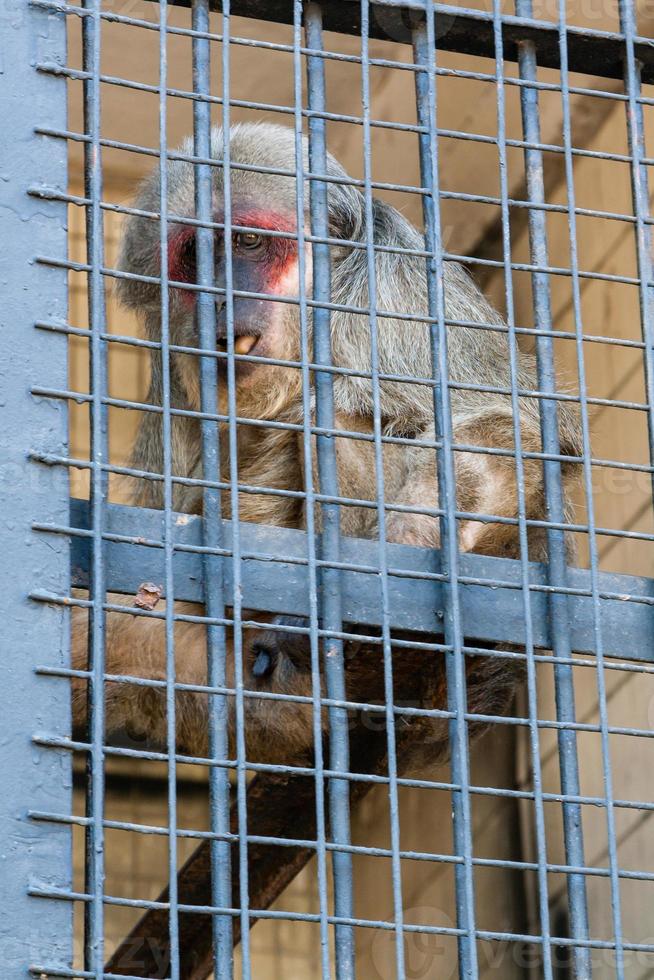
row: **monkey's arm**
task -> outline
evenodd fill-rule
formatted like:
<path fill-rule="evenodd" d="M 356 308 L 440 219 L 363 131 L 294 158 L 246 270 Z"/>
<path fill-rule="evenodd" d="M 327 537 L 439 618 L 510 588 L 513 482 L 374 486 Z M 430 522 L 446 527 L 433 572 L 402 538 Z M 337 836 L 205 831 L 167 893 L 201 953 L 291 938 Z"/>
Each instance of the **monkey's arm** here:
<path fill-rule="evenodd" d="M 514 424 L 511 415 L 491 414 L 454 427 L 453 444 L 472 447 L 479 451 L 454 450 L 454 463 L 457 510 L 483 516 L 515 519 L 518 515 L 518 496 L 516 474 Z M 427 509 L 438 509 L 438 486 L 436 472 L 436 454 L 434 448 L 420 448 L 420 441 L 434 441 L 435 435 L 431 428 L 419 437 L 415 448 L 410 450 L 406 463 L 407 472 L 404 482 L 392 499 L 398 504 Z M 459 519 L 457 527 L 460 550 L 499 556 L 519 554 L 518 531 L 516 524 L 470 519 Z M 392 541 L 426 547 L 439 547 L 439 517 L 426 514 L 391 511 L 387 518 L 387 538 Z M 537 460 L 523 458 L 525 512 L 528 518 L 542 515 L 543 505 L 541 464 Z M 523 422 L 520 431 L 523 454 L 540 451 L 540 433 L 532 426 Z M 489 455 L 487 449 L 501 450 L 499 454 Z"/>
<path fill-rule="evenodd" d="M 454 424 L 454 445 L 471 446 L 469 450 L 454 450 L 457 511 L 513 519 L 518 517 L 514 422 L 510 412 L 490 411 Z M 385 519 L 387 541 L 431 548 L 440 546 L 438 514 L 439 501 L 434 427 L 427 427 L 410 443 L 382 442 L 384 501 L 389 505 Z M 376 481 L 375 444 L 370 440 L 355 439 L 344 434 L 335 440 L 340 497 L 374 501 Z M 471 519 L 459 519 L 457 526 L 460 550 L 499 556 L 519 555 L 518 530 L 516 524 Z M 540 461 L 524 455 L 541 451 L 541 442 L 537 419 L 525 416 L 520 423 L 525 510 L 527 517 L 538 518 L 543 514 L 542 469 Z M 343 534 L 374 539 L 378 533 L 377 508 L 343 504 L 341 518 Z M 336 421 L 338 430 L 371 434 L 371 421 L 339 414 Z M 319 486 L 319 472 L 314 450 L 314 483 Z M 570 482 L 570 467 L 563 466 L 564 485 Z M 539 532 L 530 531 L 530 543 L 536 545 Z M 427 513 L 391 509 L 393 504 Z M 574 446 L 562 445 L 562 452 L 575 452 Z M 488 449 L 501 451 L 489 455 Z"/>
<path fill-rule="evenodd" d="M 474 447 L 475 451 L 453 450 L 458 511 L 511 519 L 518 516 L 514 428 L 513 418 L 509 412 L 493 411 L 454 425 L 454 445 Z M 385 517 L 386 539 L 391 542 L 435 548 L 440 546 L 438 513 L 439 501 L 434 427 L 427 427 L 410 443 L 382 442 L 384 501 L 389 505 Z M 336 428 L 346 433 L 360 433 L 368 438 L 355 438 L 345 434 L 335 439 L 340 498 L 374 502 L 377 470 L 371 420 L 341 414 L 336 415 Z M 498 556 L 519 555 L 517 524 L 467 519 L 457 521 L 459 549 Z M 341 524 L 344 535 L 376 539 L 378 533 L 377 507 L 344 503 L 341 509 Z M 539 517 L 543 514 L 542 469 L 540 460 L 522 458 L 526 517 Z M 522 418 L 520 428 L 522 454 L 541 451 L 540 431 L 532 418 Z M 314 486 L 319 487 L 319 466 L 314 442 Z M 415 513 L 411 510 L 392 510 L 393 505 L 428 513 Z M 564 466 L 564 484 L 570 478 L 570 472 Z M 499 454 L 489 454 L 488 449 L 500 450 Z"/>

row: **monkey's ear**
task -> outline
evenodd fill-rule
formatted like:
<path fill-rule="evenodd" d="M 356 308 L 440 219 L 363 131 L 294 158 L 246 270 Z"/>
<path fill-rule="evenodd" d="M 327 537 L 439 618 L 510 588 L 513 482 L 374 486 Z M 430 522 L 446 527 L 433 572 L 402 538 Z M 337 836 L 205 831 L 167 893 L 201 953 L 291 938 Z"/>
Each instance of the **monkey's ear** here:
<path fill-rule="evenodd" d="M 333 258 L 338 259 L 349 253 L 352 248 L 346 244 L 352 241 L 360 241 L 364 209 L 363 198 L 355 188 L 347 188 L 351 193 L 334 195 L 330 194 L 329 207 L 329 237 L 343 240 L 344 244 L 342 248 L 335 247 L 333 251 Z"/>
<path fill-rule="evenodd" d="M 117 266 L 118 271 L 127 275 L 116 278 L 115 295 L 123 306 L 142 312 L 157 310 L 160 305 L 160 287 L 157 281 L 161 273 L 160 240 L 160 189 L 158 168 L 139 184 L 133 207 L 142 213 L 130 214 L 126 216 L 122 225 Z M 180 177 L 179 170 L 169 164 L 169 183 L 176 188 Z M 172 192 L 168 198 L 172 203 Z"/>
<path fill-rule="evenodd" d="M 327 159 L 327 175 L 337 179 L 328 184 L 328 205 L 329 237 L 348 241 L 358 241 L 360 236 L 365 212 L 364 207 L 364 199 L 358 188 L 349 183 L 350 179 L 343 166 L 329 153 Z M 338 249 L 337 253 L 347 254 L 349 250 L 346 245 L 342 250 Z"/>
<path fill-rule="evenodd" d="M 355 202 L 348 198 L 340 196 L 335 200 L 329 202 L 329 216 L 330 236 L 347 240 L 352 240 L 360 225 L 361 209 L 354 206 Z"/>
<path fill-rule="evenodd" d="M 156 282 L 148 281 L 159 278 L 160 272 L 159 221 L 151 218 L 131 215 L 127 218 L 123 227 L 117 263 L 117 271 L 128 274 L 115 280 L 114 292 L 119 302 L 127 308 L 144 311 L 148 309 L 157 308 L 160 302 L 160 288 Z"/>

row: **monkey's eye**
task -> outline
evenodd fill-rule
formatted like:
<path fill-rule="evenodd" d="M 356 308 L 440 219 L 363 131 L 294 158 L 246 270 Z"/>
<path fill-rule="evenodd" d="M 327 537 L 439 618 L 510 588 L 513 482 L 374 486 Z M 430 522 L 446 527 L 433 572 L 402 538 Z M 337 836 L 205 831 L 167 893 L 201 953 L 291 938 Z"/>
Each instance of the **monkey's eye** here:
<path fill-rule="evenodd" d="M 236 233 L 233 237 L 233 247 L 241 251 L 246 251 L 251 253 L 260 250 L 264 244 L 264 240 L 261 235 L 253 232 Z"/>

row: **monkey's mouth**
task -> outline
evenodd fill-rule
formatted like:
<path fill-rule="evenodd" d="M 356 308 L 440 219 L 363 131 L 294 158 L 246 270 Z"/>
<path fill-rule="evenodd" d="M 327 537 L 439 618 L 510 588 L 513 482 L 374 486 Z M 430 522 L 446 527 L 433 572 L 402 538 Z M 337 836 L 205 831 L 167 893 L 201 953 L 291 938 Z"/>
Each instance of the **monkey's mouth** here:
<path fill-rule="evenodd" d="M 247 355 L 251 353 L 260 339 L 260 336 L 243 334 L 234 337 L 234 354 Z M 228 348 L 227 341 L 227 337 L 222 337 L 217 339 L 216 346 L 218 352 L 227 353 Z"/>

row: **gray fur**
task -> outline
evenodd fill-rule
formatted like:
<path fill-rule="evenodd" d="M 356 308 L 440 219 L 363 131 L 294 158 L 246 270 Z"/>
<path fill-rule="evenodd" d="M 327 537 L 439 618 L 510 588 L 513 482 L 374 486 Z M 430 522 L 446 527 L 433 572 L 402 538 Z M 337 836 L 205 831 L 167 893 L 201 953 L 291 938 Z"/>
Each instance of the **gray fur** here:
<path fill-rule="evenodd" d="M 430 379 L 432 371 L 428 324 L 384 317 L 384 311 L 427 316 L 425 259 L 378 251 L 375 258 L 380 372 Z M 452 326 L 448 330 L 449 375 L 453 382 L 511 387 L 507 333 Z M 295 138 L 292 130 L 272 124 L 238 124 L 231 128 L 231 162 L 294 172 Z M 431 387 L 397 382 L 381 382 L 381 408 L 386 431 L 422 431 L 434 420 Z M 118 265 L 120 270 L 138 276 L 160 277 L 158 220 L 135 216 L 127 218 Z M 500 319 L 460 264 L 444 263 L 445 312 L 447 319 L 501 325 Z M 368 268 L 365 248 L 332 248 L 332 302 L 366 308 L 368 304 Z M 332 316 L 333 363 L 361 371 L 371 371 L 370 330 L 367 317 L 335 312 Z M 265 201 L 291 213 L 295 213 L 296 177 L 285 177 L 231 169 L 232 199 Z M 344 184 L 329 184 L 329 209 L 331 236 L 365 242 L 365 200 L 357 188 Z M 374 244 L 421 250 L 425 240 L 401 214 L 385 203 L 374 201 Z M 142 314 L 150 339 L 159 339 L 160 286 L 132 279 L 118 279 L 117 292 L 122 302 Z M 453 428 L 479 417 L 493 415 L 511 416 L 510 396 L 452 390 Z M 168 165 L 168 211 L 171 228 L 181 219 L 193 217 L 193 163 L 173 160 Z M 370 379 L 337 376 L 335 383 L 335 412 L 370 417 L 373 411 Z M 172 342 L 192 346 L 196 343 L 193 317 L 181 303 L 176 290 L 170 290 L 170 321 Z M 181 423 L 174 472 L 183 473 L 197 461 L 197 453 L 187 454 L 193 425 Z M 159 177 L 157 169 L 142 185 L 136 204 L 139 209 L 159 213 Z M 578 436 L 575 416 L 564 405 L 560 407 L 562 451 L 574 453 Z M 161 440 L 154 435 L 159 421 L 153 416 L 145 422 L 153 471 L 161 472 Z M 535 365 L 532 356 L 521 352 L 516 383 L 519 388 L 534 387 Z M 181 407 L 191 407 L 178 373 L 173 368 L 173 403 Z M 530 425 L 538 426 L 537 402 L 523 399 L 520 408 Z M 161 404 L 160 372 L 154 359 L 151 402 Z M 222 130 L 212 132 L 212 157 L 222 160 Z M 341 165 L 329 154 L 327 171 L 330 176 L 347 177 Z M 216 166 L 214 177 L 216 203 L 222 199 L 223 170 Z M 192 155 L 192 142 L 186 139 L 179 151 Z M 146 447 L 142 438 L 136 454 L 142 461 Z M 303 145 L 304 165 L 308 167 L 307 140 Z M 288 398 L 298 397 L 296 388 Z M 308 205 L 308 184 L 304 196 Z"/>
<path fill-rule="evenodd" d="M 506 455 L 455 452 L 458 511 L 515 518 L 518 511 L 513 425 L 519 424 L 523 448 L 532 457 L 523 459 L 523 498 L 527 519 L 544 517 L 542 464 L 532 456 L 541 449 L 538 400 L 520 398 L 518 420 L 514 420 L 509 395 L 453 389 L 451 394 L 454 443 L 502 449 Z M 386 380 L 380 387 L 383 429 L 415 436 L 409 444 L 384 443 L 383 459 L 385 503 L 404 505 L 385 514 L 387 540 L 432 547 L 439 545 L 439 522 L 431 513 L 410 512 L 439 506 L 434 451 L 424 444 L 434 438 L 432 387 Z M 429 379 L 433 375 L 428 324 L 387 314 L 427 314 L 426 264 L 423 258 L 376 251 L 375 261 L 380 372 Z M 231 170 L 232 199 L 295 214 L 295 138 L 292 131 L 279 126 L 245 124 L 232 127 L 230 149 L 232 162 L 291 172 L 289 177 Z M 332 300 L 336 304 L 367 308 L 369 291 L 367 251 L 344 243 L 365 241 L 365 202 L 357 187 L 333 182 L 328 197 L 331 236 L 345 242 L 332 248 Z M 238 426 L 238 478 L 243 485 L 301 491 L 307 486 L 301 446 L 295 432 L 267 427 Z M 137 277 L 160 277 L 158 219 L 133 216 L 126 223 L 118 267 L 130 276 L 117 282 L 121 302 L 140 313 L 149 338 L 160 340 L 160 286 Z M 457 383 L 512 388 L 506 331 L 454 325 L 447 330 L 450 378 Z M 311 709 L 306 705 L 248 700 L 248 754 L 250 759 L 293 758 L 312 745 Z M 112 612 L 107 621 L 107 671 L 166 677 L 165 635 L 160 622 L 136 620 Z M 237 371 L 237 415 L 260 420 L 303 421 L 299 370 L 265 364 L 256 368 L 247 385 Z M 468 711 L 487 715 L 502 712 L 510 701 L 517 675 L 514 664 L 497 657 L 466 658 Z M 341 495 L 361 501 L 375 501 L 375 454 L 371 442 L 340 438 L 335 441 Z M 330 318 L 334 364 L 366 373 L 371 370 L 371 340 L 368 316 L 337 312 Z M 459 264 L 444 264 L 446 318 L 502 326 L 500 319 Z M 334 385 L 336 427 L 370 434 L 373 409 L 371 379 L 337 376 Z M 459 548 L 494 555 L 520 556 L 517 523 L 459 519 Z M 251 492 L 239 494 L 239 519 L 301 528 L 305 516 L 300 496 L 278 497 Z M 421 251 L 424 239 L 394 208 L 374 202 L 374 244 Z M 171 160 L 168 167 L 168 216 L 171 230 L 193 215 L 193 164 Z M 173 474 L 201 477 L 198 420 L 173 417 Z M 206 657 L 203 628 L 178 622 L 179 671 L 188 684 L 206 684 Z M 199 409 L 197 357 L 178 354 L 170 356 L 172 407 Z M 206 704 L 202 696 L 189 695 L 177 702 L 180 739 L 195 755 L 207 745 Z M 144 413 L 134 454 L 135 467 L 158 475 L 164 467 L 160 414 Z M 273 302 L 265 327 L 275 320 L 286 360 L 299 358 L 300 336 L 297 307 Z M 124 727 L 146 709 L 128 685 L 114 686 L 106 708 L 109 728 Z M 299 672 L 285 650 L 283 633 L 280 637 L 279 662 L 268 689 L 311 694 L 310 674 Z M 175 345 L 197 346 L 194 316 L 173 288 L 170 292 L 170 339 Z M 374 538 L 378 532 L 375 508 L 341 506 L 343 533 Z M 446 726 L 428 721 L 414 725 L 414 738 L 424 757 L 440 758 L 447 743 Z M 559 404 L 561 452 L 577 456 L 580 435 L 575 413 L 566 402 Z M 159 213 L 159 180 L 157 171 L 142 185 L 136 204 L 139 209 Z M 162 506 L 161 484 L 148 479 L 135 485 L 134 501 L 151 506 Z M 533 357 L 521 353 L 515 384 L 526 389 L 538 388 Z M 78 625 L 74 646 L 74 667 L 86 666 L 85 611 L 74 610 Z M 174 508 L 197 512 L 202 508 L 199 490 L 175 487 Z M 149 401 L 162 405 L 161 354 L 153 353 Z M 432 708 L 446 707 L 442 668 L 425 683 L 433 689 Z M 165 713 L 161 705 L 148 707 L 144 723 L 155 737 Z M 536 558 L 544 555 L 544 532 L 529 531 L 530 553 Z M 81 681 L 74 705 L 76 721 L 82 723 L 85 700 Z M 215 208 L 221 207 L 223 171 L 214 170 Z M 222 132 L 212 132 L 212 156 L 222 159 Z M 330 155 L 327 174 L 343 179 L 346 173 Z M 574 465 L 562 467 L 566 493 L 574 480 Z M 229 463 L 222 438 L 222 478 L 229 479 Z M 190 155 L 193 146 L 187 140 L 180 149 Z M 257 679 L 250 674 L 247 687 L 256 687 Z M 217 407 L 225 411 L 224 392 Z M 243 637 L 247 651 L 253 636 Z M 230 648 L 227 667 L 234 667 Z M 471 733 L 484 726 L 470 724 Z"/>

